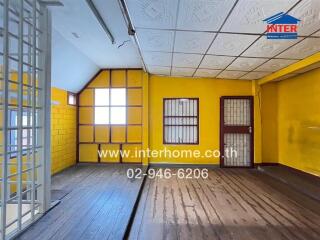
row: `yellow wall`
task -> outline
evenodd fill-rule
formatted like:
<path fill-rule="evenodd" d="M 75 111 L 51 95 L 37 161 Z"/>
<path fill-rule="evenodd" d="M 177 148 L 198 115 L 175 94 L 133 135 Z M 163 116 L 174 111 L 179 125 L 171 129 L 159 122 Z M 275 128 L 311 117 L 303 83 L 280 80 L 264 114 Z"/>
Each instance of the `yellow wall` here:
<path fill-rule="evenodd" d="M 252 85 L 251 81 L 233 80 L 227 80 L 209 79 L 201 78 L 197 79 L 187 78 L 180 78 L 164 77 L 151 75 L 149 78 L 149 145 L 151 150 L 160 150 L 166 148 L 171 150 L 178 149 L 182 150 L 193 149 L 198 149 L 203 153 L 207 150 L 219 150 L 220 100 L 220 96 L 237 95 L 252 95 Z M 163 98 L 169 98 L 172 97 L 194 97 L 199 98 L 199 117 L 200 121 L 199 130 L 199 145 L 163 145 L 163 138 L 162 127 L 163 121 Z M 151 163 L 166 163 L 185 163 L 208 164 L 219 164 L 219 158 L 211 159 L 204 158 L 196 159 L 184 158 L 178 159 L 153 157 L 149 159 Z"/>
<path fill-rule="evenodd" d="M 261 115 L 262 121 L 261 120 L 262 127 L 261 125 L 262 137 L 262 159 L 263 163 L 278 163 L 278 92 L 277 83 L 273 82 L 261 86 Z"/>
<path fill-rule="evenodd" d="M 278 110 L 279 132 L 278 136 L 279 146 L 279 163 L 311 173 L 320 175 L 320 163 L 319 159 L 320 153 L 320 80 L 320 68 L 295 77 L 282 81 L 278 83 Z"/>
<path fill-rule="evenodd" d="M 122 158 L 122 162 L 143 162 L 140 157 L 134 157 L 135 149 L 140 149 L 147 143 L 147 139 L 145 129 L 147 129 L 147 122 L 144 117 L 147 113 L 147 100 L 147 96 L 144 89 L 147 84 L 148 79 L 142 70 L 126 69 L 118 70 L 102 70 L 79 94 L 79 162 L 120 162 L 120 156 L 114 157 L 107 156 L 103 157 L 98 157 L 98 149 L 103 150 L 120 150 L 121 147 L 124 150 L 130 150 L 133 154 L 127 158 Z M 127 125 L 94 125 L 94 93 L 96 88 L 110 88 L 120 87 L 127 89 Z"/>
<path fill-rule="evenodd" d="M 51 171 L 53 174 L 62 170 L 76 163 L 76 106 L 72 106 L 67 104 L 67 91 L 60 89 L 56 88 L 52 88 L 51 93 L 51 134 Z"/>
<path fill-rule="evenodd" d="M 262 118 L 263 122 L 262 127 L 263 132 L 262 137 L 263 146 L 262 151 L 262 158 L 263 162 L 271 162 L 278 163 L 320 176 L 320 160 L 319 162 L 320 149 L 320 83 L 319 79 L 320 75 L 320 69 L 318 69 L 278 82 L 272 82 L 262 85 Z"/>

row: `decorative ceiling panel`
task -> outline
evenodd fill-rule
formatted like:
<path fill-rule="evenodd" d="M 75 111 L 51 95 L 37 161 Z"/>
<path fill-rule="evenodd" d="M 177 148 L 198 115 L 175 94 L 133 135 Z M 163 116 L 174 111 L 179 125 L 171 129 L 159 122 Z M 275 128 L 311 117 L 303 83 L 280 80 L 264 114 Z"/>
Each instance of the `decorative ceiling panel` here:
<path fill-rule="evenodd" d="M 135 28 L 143 27 L 147 28 L 164 29 L 171 29 L 175 28 L 176 20 L 176 16 L 178 5 L 178 0 L 136 0 L 125 0 L 128 7 L 130 16 L 133 20 L 133 24 Z"/>
<path fill-rule="evenodd" d="M 266 36 L 263 36 L 258 40 L 247 50 L 241 55 L 243 56 L 256 57 L 273 57 L 278 54 L 285 50 L 287 48 L 297 43 L 297 42 L 302 39 L 300 38 L 296 40 L 282 40 L 284 39 L 276 40 L 271 40 L 266 38 Z"/>
<path fill-rule="evenodd" d="M 152 74 L 163 75 L 170 75 L 170 71 L 171 69 L 170 67 L 154 66 L 147 66 L 147 68 L 148 72 Z"/>
<path fill-rule="evenodd" d="M 319 30 L 320 26 L 320 4 L 319 0 L 302 0 L 289 14 L 300 20 L 299 24 L 298 25 L 298 34 L 304 36 L 305 36 L 309 35 L 318 30 Z"/>
<path fill-rule="evenodd" d="M 192 76 L 196 69 L 188 68 L 179 68 L 173 67 L 171 73 L 172 76 L 179 76 L 192 77 Z"/>
<path fill-rule="evenodd" d="M 171 67 L 171 63 L 172 53 L 156 52 L 143 52 L 143 54 L 144 60 L 147 65 L 167 66 Z"/>
<path fill-rule="evenodd" d="M 215 69 L 223 69 L 227 67 L 235 58 L 236 57 L 222 56 L 206 55 L 203 60 L 200 66 L 200 68 Z"/>
<path fill-rule="evenodd" d="M 257 33 L 263 33 L 266 29 L 266 25 L 263 20 L 276 14 L 281 12 L 285 12 L 291 8 L 298 0 L 281 0 L 281 2 L 278 0 L 240 0 L 229 17 L 221 31 L 230 32 Z"/>
<path fill-rule="evenodd" d="M 155 30 L 137 29 L 137 35 L 139 43 L 143 51 L 158 51 L 171 52 L 173 47 L 174 37 L 174 31 Z"/>
<path fill-rule="evenodd" d="M 277 59 L 271 59 L 271 60 L 265 63 L 259 67 L 254 70 L 255 71 L 266 71 L 273 72 L 277 71 L 294 63 L 298 61 L 297 60 L 293 60 Z"/>
<path fill-rule="evenodd" d="M 213 78 L 217 76 L 221 71 L 221 70 L 205 69 L 199 69 L 201 68 L 197 69 L 197 70 L 194 75 L 194 77 L 209 77 Z"/>
<path fill-rule="evenodd" d="M 177 31 L 176 33 L 174 51 L 176 52 L 193 53 L 197 53 L 204 54 L 208 48 L 213 39 L 215 35 L 214 33 L 199 32 L 181 31 Z"/>
<path fill-rule="evenodd" d="M 237 79 L 246 74 L 248 72 L 240 71 L 228 71 L 226 70 L 222 72 L 216 77 L 218 78 L 233 79 Z"/>
<path fill-rule="evenodd" d="M 180 1 L 179 14 L 177 24 L 177 28 L 183 30 L 209 31 L 217 31 L 221 26 L 228 14 L 235 2 L 235 0 L 223 0 L 225 1 L 217 0 L 184 0 Z"/>
<path fill-rule="evenodd" d="M 173 56 L 173 61 L 172 66 L 177 67 L 184 67 L 197 68 L 202 58 L 202 55 L 196 54 L 188 54 L 178 53 L 174 53 Z"/>
<path fill-rule="evenodd" d="M 248 73 L 240 78 L 240 79 L 253 80 L 259 79 L 266 76 L 270 74 L 270 72 L 250 72 Z"/>
<path fill-rule="evenodd" d="M 281 54 L 276 57 L 282 58 L 297 59 L 302 59 L 307 57 L 315 53 L 320 51 L 320 38 L 307 38 L 296 45 L 290 48 Z"/>
<path fill-rule="evenodd" d="M 268 60 L 269 59 L 261 58 L 247 58 L 239 57 L 241 58 L 237 58 L 232 64 L 227 67 L 227 70 L 235 70 L 246 71 L 250 71 L 257 67 Z"/>
<path fill-rule="evenodd" d="M 213 43 L 208 52 L 209 54 L 222 55 L 226 55 L 237 56 L 243 52 L 248 46 L 258 38 L 258 36 L 250 35 L 232 34 L 228 34 L 220 33 L 216 38 Z"/>

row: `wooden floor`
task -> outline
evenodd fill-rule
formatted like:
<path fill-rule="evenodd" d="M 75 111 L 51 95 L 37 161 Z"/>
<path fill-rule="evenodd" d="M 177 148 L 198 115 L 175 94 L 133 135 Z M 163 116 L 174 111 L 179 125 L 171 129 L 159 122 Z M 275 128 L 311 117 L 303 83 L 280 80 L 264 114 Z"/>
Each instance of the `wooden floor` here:
<path fill-rule="evenodd" d="M 50 211 L 24 233 L 17 239 L 32 240 L 43 240 L 50 239 L 54 240 L 67 239 L 86 239 L 122 239 L 129 221 L 142 181 L 138 180 L 132 181 L 127 178 L 126 173 L 126 169 L 130 167 L 136 167 L 136 165 L 88 165 L 84 164 L 67 170 L 53 177 L 52 184 L 53 189 L 66 191 L 69 193 L 60 201 L 62 202 Z"/>
<path fill-rule="evenodd" d="M 215 169 L 209 171 L 209 180 L 179 180 L 175 178 L 168 180 L 163 179 L 147 180 L 143 192 L 130 234 L 130 239 L 239 239 L 248 240 L 252 239 L 265 240 L 285 239 L 289 240 L 298 239 L 304 240 L 320 239 L 320 216 L 310 210 L 309 205 L 315 208 L 320 208 L 319 202 L 311 200 L 305 201 L 300 201 L 303 197 L 296 193 L 286 196 L 287 189 L 283 187 L 280 192 L 269 184 L 269 177 L 255 170 L 239 169 Z M 298 201 L 293 200 L 291 196 L 298 197 Z"/>
<path fill-rule="evenodd" d="M 159 178 L 153 179 L 146 179 L 136 213 L 132 218 L 133 222 L 129 227 L 129 239 L 218 239 L 222 240 L 237 239 L 249 240 L 253 239 L 262 240 L 275 240 L 279 239 L 292 240 L 305 240 L 320 239 L 320 206 L 318 202 L 290 189 L 284 184 L 256 170 L 240 169 L 211 169 L 209 173 L 209 179 L 178 179 L 174 177 L 168 180 Z M 69 192 L 66 196 L 62 198 L 61 203 L 50 211 L 19 238 L 24 240 L 97 239 L 123 239 L 142 180 L 129 181 L 126 176 L 127 165 L 81 165 L 54 176 L 53 181 L 53 189 Z"/>

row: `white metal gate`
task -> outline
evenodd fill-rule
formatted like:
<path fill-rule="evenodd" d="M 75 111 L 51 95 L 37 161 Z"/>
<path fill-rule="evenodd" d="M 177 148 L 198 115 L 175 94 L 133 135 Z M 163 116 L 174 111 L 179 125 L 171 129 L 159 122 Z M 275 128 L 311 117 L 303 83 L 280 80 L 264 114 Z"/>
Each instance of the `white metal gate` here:
<path fill-rule="evenodd" d="M 0 76 L 1 80 L 0 91 L 0 110 L 1 126 L 0 130 L 1 178 L 1 216 L 0 223 L 1 239 L 7 239 L 11 238 L 23 230 L 49 208 L 50 204 L 50 74 L 50 51 L 51 27 L 50 16 L 46 7 L 37 0 L 0 0 Z"/>

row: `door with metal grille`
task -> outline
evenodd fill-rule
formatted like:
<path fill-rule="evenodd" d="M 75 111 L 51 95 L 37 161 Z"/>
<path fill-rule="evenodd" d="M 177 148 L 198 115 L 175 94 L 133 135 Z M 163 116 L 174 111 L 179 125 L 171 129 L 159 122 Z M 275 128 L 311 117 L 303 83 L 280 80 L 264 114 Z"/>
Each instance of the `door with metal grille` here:
<path fill-rule="evenodd" d="M 253 96 L 226 96 L 220 98 L 220 148 L 221 154 L 220 163 L 221 167 L 253 167 Z"/>
<path fill-rule="evenodd" d="M 0 207 L 1 215 L 0 222 L 1 240 L 8 239 L 13 237 L 20 232 L 44 213 L 50 207 L 50 64 L 50 16 L 46 7 L 37 0 L 0 0 L 0 121 L 0 152 L 1 198 Z"/>

